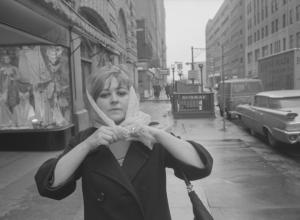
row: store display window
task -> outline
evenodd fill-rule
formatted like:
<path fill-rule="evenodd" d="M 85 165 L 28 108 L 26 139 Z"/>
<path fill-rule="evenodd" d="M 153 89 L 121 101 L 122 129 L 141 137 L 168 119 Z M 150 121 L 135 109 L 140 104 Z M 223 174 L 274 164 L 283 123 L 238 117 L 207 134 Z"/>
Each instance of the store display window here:
<path fill-rule="evenodd" d="M 71 118 L 72 107 L 71 98 L 70 75 L 68 49 L 61 46 L 45 45 L 21 45 L 23 46 L 0 47 L 0 130 L 15 129 L 43 129 L 58 128 L 70 125 L 72 123 Z"/>

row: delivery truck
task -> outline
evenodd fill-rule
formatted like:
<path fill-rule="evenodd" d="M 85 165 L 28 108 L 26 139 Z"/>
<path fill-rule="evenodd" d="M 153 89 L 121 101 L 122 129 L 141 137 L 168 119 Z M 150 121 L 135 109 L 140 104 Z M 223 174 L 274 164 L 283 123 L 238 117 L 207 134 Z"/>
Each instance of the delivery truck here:
<path fill-rule="evenodd" d="M 296 48 L 288 50 L 275 54 L 262 58 L 258 60 L 258 76 L 261 80 L 265 91 L 272 90 L 300 89 L 300 48 Z"/>

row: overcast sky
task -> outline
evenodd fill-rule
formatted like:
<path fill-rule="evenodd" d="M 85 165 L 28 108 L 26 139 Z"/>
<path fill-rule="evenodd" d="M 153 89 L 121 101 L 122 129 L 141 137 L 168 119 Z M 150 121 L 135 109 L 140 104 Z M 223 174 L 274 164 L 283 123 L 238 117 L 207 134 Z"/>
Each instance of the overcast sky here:
<path fill-rule="evenodd" d="M 183 62 L 191 62 L 191 46 L 198 48 L 205 48 L 205 27 L 208 20 L 213 18 L 223 1 L 224 0 L 165 0 L 166 18 L 166 33 L 167 55 L 167 63 L 168 67 L 176 61 Z M 205 60 L 205 52 L 198 50 L 194 50 L 194 61 L 201 61 Z M 184 65 L 184 69 L 190 69 L 188 66 Z"/>

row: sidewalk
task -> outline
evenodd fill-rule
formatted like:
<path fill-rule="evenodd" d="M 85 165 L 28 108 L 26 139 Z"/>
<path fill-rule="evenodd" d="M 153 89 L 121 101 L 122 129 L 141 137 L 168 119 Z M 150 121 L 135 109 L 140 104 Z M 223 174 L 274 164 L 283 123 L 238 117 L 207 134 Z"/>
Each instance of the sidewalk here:
<path fill-rule="evenodd" d="M 147 101 L 141 103 L 141 109 L 152 115 L 152 120 L 157 121 L 166 126 L 171 127 L 171 131 L 185 139 L 192 139 L 205 146 L 214 158 L 214 167 L 209 177 L 193 182 L 194 188 L 203 202 L 207 205 L 215 220 L 300 220 L 300 165 L 297 161 L 286 163 L 282 157 L 246 132 L 230 122 L 226 121 L 226 131 L 223 130 L 223 120 L 218 116 L 212 119 L 198 118 L 173 120 L 171 112 L 171 105 L 169 101 Z M 37 169 L 43 161 L 60 153 L 61 152 L 1 152 L 0 157 L 0 220 L 83 220 L 83 213 L 82 194 L 79 180 L 75 193 L 60 202 L 39 196 L 34 181 L 34 175 Z M 172 220 L 193 219 L 192 207 L 183 181 L 175 177 L 172 170 L 167 169 L 167 188 Z"/>
<path fill-rule="evenodd" d="M 147 110 L 155 119 L 164 123 L 174 123 L 171 131 L 185 139 L 192 139 L 205 146 L 212 155 L 214 159 L 214 167 L 211 175 L 204 179 L 193 182 L 195 189 L 202 201 L 206 204 L 216 220 L 275 220 L 300 220 L 300 185 L 298 180 L 294 177 L 274 166 L 257 153 L 251 145 L 258 146 L 264 144 L 259 142 L 253 137 L 227 120 L 225 121 L 226 131 L 223 130 L 223 120 L 218 116 L 213 119 L 186 119 L 172 120 L 171 107 L 170 103 L 160 103 L 145 102 L 141 104 L 141 108 Z M 193 219 L 191 204 L 185 190 L 185 186 L 182 181 L 175 178 L 171 170 L 168 170 L 168 193 L 171 212 L 173 220 Z M 300 172 L 299 164 L 296 164 L 294 168 Z"/>

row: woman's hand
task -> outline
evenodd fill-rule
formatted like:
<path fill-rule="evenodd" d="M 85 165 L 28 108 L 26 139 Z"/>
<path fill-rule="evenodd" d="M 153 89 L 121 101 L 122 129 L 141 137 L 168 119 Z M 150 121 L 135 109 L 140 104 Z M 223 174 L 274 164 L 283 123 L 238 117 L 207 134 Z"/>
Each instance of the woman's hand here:
<path fill-rule="evenodd" d="M 137 138 L 141 141 L 147 146 L 151 146 L 153 144 L 157 142 L 156 135 L 160 132 L 164 132 L 156 128 L 149 126 L 141 125 L 137 123 L 131 123 L 126 126 L 126 127 L 129 131 L 129 137 L 136 138 Z"/>
<path fill-rule="evenodd" d="M 85 140 L 85 144 L 86 143 L 89 150 L 89 152 L 93 151 L 99 147 L 101 145 L 108 145 L 113 143 L 119 140 L 120 138 L 120 136 L 116 134 L 116 132 L 114 128 L 106 126 L 101 126 L 101 127 L 97 129 L 94 133 Z"/>

